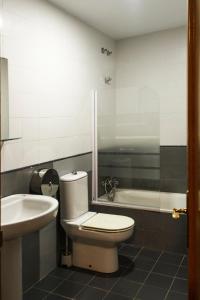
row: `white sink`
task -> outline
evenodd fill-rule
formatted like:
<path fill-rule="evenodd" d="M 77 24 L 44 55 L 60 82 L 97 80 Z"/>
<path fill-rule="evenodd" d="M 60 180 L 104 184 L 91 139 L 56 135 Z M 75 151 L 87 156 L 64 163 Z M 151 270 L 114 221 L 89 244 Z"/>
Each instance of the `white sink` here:
<path fill-rule="evenodd" d="M 21 194 L 18 194 L 6 197 L 1 199 L 1 224 L 3 232 L 3 240 L 9 240 L 17 238 L 29 233 L 36 231 L 40 229 L 46 225 L 55 218 L 58 210 L 58 201 L 52 197 L 39 195 Z"/>

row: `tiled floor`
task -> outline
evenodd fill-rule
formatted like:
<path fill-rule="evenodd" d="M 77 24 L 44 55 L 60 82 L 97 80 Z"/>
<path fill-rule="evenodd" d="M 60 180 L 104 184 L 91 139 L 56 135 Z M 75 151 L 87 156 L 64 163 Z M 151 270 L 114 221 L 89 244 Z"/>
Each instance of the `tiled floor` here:
<path fill-rule="evenodd" d="M 120 266 L 119 271 L 113 274 L 109 275 L 97 273 L 76 268 L 57 268 L 45 278 L 36 284 L 24 294 L 24 300 L 42 300 L 40 299 L 55 300 L 73 299 L 82 300 L 132 300 L 184 300 L 188 299 L 187 292 L 187 256 L 168 252 L 161 252 L 143 248 L 138 248 L 124 243 L 120 248 L 119 252 L 120 256 L 119 258 Z"/>

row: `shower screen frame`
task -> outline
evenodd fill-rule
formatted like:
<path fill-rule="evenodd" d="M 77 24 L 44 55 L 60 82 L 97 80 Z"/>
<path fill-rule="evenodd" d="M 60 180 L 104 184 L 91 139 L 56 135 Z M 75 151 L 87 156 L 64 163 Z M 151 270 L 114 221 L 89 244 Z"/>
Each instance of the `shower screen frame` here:
<path fill-rule="evenodd" d="M 99 162 L 100 164 L 99 157 L 99 146 L 101 150 L 102 144 L 98 139 L 101 134 L 101 130 L 99 133 L 99 124 L 101 127 L 101 120 L 99 122 L 99 115 L 101 119 L 102 113 L 101 110 L 99 112 L 99 106 L 102 110 L 106 107 L 101 107 L 102 104 L 101 100 L 102 94 L 101 96 L 102 89 L 99 90 L 93 90 L 92 93 L 92 150 L 92 173 L 93 171 L 92 178 L 92 202 L 99 203 L 101 202 L 99 194 L 99 183 Z M 139 190 L 150 191 L 155 191 L 160 192 L 160 187 L 158 182 L 158 186 L 154 189 L 150 189 L 141 187 Z M 160 135 L 158 134 L 159 139 L 155 145 L 158 152 L 160 158 Z M 160 208 L 159 193 L 156 193 L 157 202 L 156 207 L 158 209 Z M 140 153 L 142 157 L 149 154 L 144 151 L 146 151 L 146 146 Z M 137 171 L 138 167 L 133 164 L 129 166 Z M 114 134 L 114 137 L 118 139 L 119 136 L 117 130 Z M 131 152 L 132 157 L 137 157 L 137 153 Z M 138 189 L 137 187 L 130 187 L 129 189 L 133 190 Z M 149 153 L 155 155 L 154 150 L 150 150 L 153 152 Z M 122 186 L 120 189 L 127 189 L 127 188 Z M 115 110 L 115 116 L 117 116 L 117 112 Z M 149 117 L 149 111 L 146 116 Z M 142 115 L 146 113 L 142 111 Z M 160 113 L 156 111 L 156 115 Z M 155 116 L 159 118 L 159 115 Z M 142 135 L 141 138 L 145 138 Z M 159 163 L 159 169 L 160 167 L 160 161 Z M 133 115 L 135 113 L 133 110 Z M 115 120 L 115 125 L 117 124 Z M 135 123 L 132 125 L 135 126 Z M 141 206 L 142 209 L 142 203 Z M 147 138 L 148 140 L 148 135 Z M 151 165 L 150 168 L 151 170 Z M 145 176 L 144 179 L 145 181 Z M 115 90 L 116 93 L 116 89 Z"/>
<path fill-rule="evenodd" d="M 97 90 L 93 90 L 92 93 L 92 174 L 92 201 L 97 202 L 98 200 L 98 154 L 97 127 Z"/>

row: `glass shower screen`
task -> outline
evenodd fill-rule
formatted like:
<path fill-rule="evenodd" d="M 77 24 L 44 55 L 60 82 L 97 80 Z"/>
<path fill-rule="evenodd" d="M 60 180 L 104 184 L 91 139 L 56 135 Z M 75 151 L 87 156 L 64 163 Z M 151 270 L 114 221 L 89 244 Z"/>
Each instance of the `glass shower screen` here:
<path fill-rule="evenodd" d="M 101 201 L 109 203 L 113 202 L 119 204 L 137 207 L 154 209 L 160 207 L 159 199 L 160 179 L 160 136 L 159 99 L 156 93 L 151 89 L 144 87 L 137 90 L 131 87 L 118 89 L 110 87 L 98 90 L 95 94 L 94 109 L 94 133 L 95 131 L 94 164 L 95 170 L 93 170 L 96 178 L 93 191 L 94 191 L 93 200 Z"/>

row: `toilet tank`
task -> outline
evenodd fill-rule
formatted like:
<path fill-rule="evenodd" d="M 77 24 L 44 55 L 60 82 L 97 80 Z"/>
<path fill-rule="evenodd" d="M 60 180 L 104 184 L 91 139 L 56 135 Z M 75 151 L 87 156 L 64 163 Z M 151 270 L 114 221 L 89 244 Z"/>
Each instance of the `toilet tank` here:
<path fill-rule="evenodd" d="M 88 212 L 88 177 L 86 172 L 82 171 L 78 171 L 76 172 L 70 173 L 60 177 L 60 203 L 61 215 L 61 219 L 70 220 L 78 217 L 87 212 Z"/>

